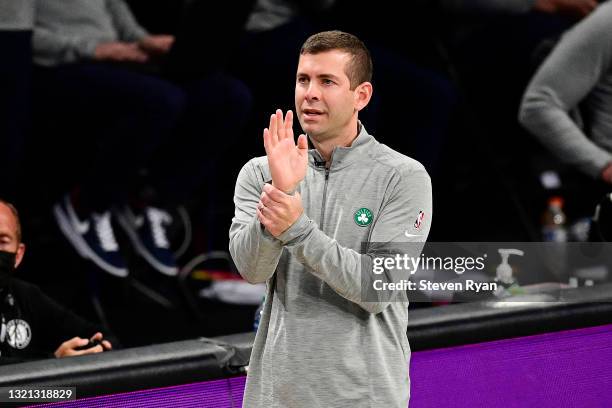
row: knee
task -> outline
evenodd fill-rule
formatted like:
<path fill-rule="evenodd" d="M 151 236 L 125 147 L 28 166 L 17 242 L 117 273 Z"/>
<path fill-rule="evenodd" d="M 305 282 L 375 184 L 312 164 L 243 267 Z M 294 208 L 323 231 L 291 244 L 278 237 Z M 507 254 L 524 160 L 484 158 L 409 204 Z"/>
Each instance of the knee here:
<path fill-rule="evenodd" d="M 253 97 L 249 88 L 242 81 L 228 76 L 224 81 L 224 93 L 226 97 L 226 104 L 230 106 L 238 106 L 245 114 L 250 111 L 253 103 Z"/>
<path fill-rule="evenodd" d="M 225 96 L 226 94 L 225 106 L 231 107 L 237 120 L 237 123 L 244 124 L 252 110 L 253 98 L 251 91 L 242 81 L 232 78 L 227 78 L 225 85 Z"/>
<path fill-rule="evenodd" d="M 163 81 L 151 87 L 145 96 L 146 100 L 145 104 L 152 115 L 158 119 L 165 118 L 172 121 L 176 121 L 180 116 L 184 110 L 187 102 L 187 98 L 183 90 L 179 87 L 169 82 Z"/>
<path fill-rule="evenodd" d="M 218 74 L 200 82 L 190 89 L 190 102 L 197 108 L 209 111 L 231 112 L 234 119 L 240 121 L 245 120 L 252 108 L 253 102 L 253 97 L 249 88 L 240 80 L 224 74 Z"/>
<path fill-rule="evenodd" d="M 429 104 L 437 109 L 450 110 L 457 103 L 458 97 L 458 93 L 456 88 L 452 82 L 445 76 L 436 72 L 427 70 L 428 71 L 423 70 L 419 75 L 415 75 L 417 85 L 414 87 L 417 89 L 416 93 L 419 94 L 421 101 Z"/>

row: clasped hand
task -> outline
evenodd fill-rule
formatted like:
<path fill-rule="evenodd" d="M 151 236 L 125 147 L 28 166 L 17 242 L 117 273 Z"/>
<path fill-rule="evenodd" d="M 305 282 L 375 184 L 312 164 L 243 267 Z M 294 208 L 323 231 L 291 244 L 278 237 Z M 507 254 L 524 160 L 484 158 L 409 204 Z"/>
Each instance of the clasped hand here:
<path fill-rule="evenodd" d="M 94 59 L 100 61 L 143 63 L 149 62 L 152 57 L 157 57 L 168 53 L 174 42 L 174 37 L 170 35 L 150 35 L 137 42 L 124 42 L 118 41 L 108 42 L 104 42 L 97 45 L 94 52 Z"/>
<path fill-rule="evenodd" d="M 75 337 L 62 343 L 58 349 L 56 350 L 54 354 L 56 358 L 61 358 L 65 357 L 100 353 L 106 350 L 111 350 L 112 346 L 110 342 L 103 339 L 102 333 L 98 332 L 89 339 L 84 339 L 79 337 Z M 79 349 L 95 341 L 101 342 L 96 346 L 84 349 Z"/>
<path fill-rule="evenodd" d="M 257 208 L 257 215 L 260 222 L 273 236 L 278 237 L 297 221 L 303 211 L 300 193 L 298 191 L 293 195 L 286 194 L 278 189 L 269 184 L 265 184 Z"/>
<path fill-rule="evenodd" d="M 606 165 L 606 167 L 602 170 L 601 174 L 601 178 L 602 178 L 604 182 L 611 184 L 612 184 L 612 163 L 610 163 Z"/>
<path fill-rule="evenodd" d="M 288 111 L 283 121 L 282 111 L 277 110 L 275 114 L 271 115 L 269 128 L 264 129 L 264 145 L 272 178 L 272 185 L 265 185 L 258 204 L 257 213 L 258 219 L 273 236 L 277 237 L 290 227 L 302 214 L 303 210 L 300 193 L 291 194 L 305 176 L 308 162 L 308 146 L 305 134 L 300 135 L 296 145 L 293 134 L 293 111 Z"/>
<path fill-rule="evenodd" d="M 598 5 L 597 0 L 536 0 L 533 5 L 533 9 L 542 12 L 552 14 L 558 14 L 580 19 L 588 15 L 596 9 Z"/>

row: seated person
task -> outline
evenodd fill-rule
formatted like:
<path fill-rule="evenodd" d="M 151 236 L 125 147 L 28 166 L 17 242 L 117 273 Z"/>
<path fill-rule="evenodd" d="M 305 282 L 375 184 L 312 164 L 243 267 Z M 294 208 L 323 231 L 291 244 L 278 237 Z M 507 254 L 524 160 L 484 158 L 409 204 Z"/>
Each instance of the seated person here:
<path fill-rule="evenodd" d="M 266 113 L 271 105 L 289 107 L 294 103 L 291 90 L 281 84 L 295 82 L 293 71 L 287 67 L 295 67 L 295 52 L 310 34 L 331 27 L 346 27 L 361 37 L 372 38 L 370 49 L 373 59 L 378 61 L 377 91 L 367 109 L 362 112 L 361 120 L 373 134 L 382 133 L 389 135 L 387 145 L 418 160 L 432 173 L 437 167 L 448 136 L 449 123 L 457 98 L 456 89 L 444 75 L 419 64 L 406 56 L 403 47 L 397 48 L 388 46 L 388 37 L 375 42 L 372 32 L 380 32 L 380 27 L 371 30 L 360 22 L 362 9 L 350 2 L 331 0 L 306 1 L 296 0 L 278 0 L 270 1 L 258 0 L 247 22 L 243 48 L 234 64 L 236 71 L 252 87 Z M 265 79 L 270 76 L 278 79 L 273 85 Z M 255 67 L 248 63 L 253 60 L 261 61 Z M 401 122 L 396 117 L 403 117 Z"/>
<path fill-rule="evenodd" d="M 529 85 L 523 97 L 519 117 L 521 124 L 540 140 L 543 144 L 561 160 L 572 165 L 589 176 L 612 183 L 612 62 L 612 32 L 608 29 L 612 19 L 612 4 L 608 2 L 600 6 L 595 12 L 568 31 L 541 66 Z M 579 105 L 584 116 L 580 116 L 577 109 Z"/>
<path fill-rule="evenodd" d="M 22 162 L 22 151 L 28 127 L 30 70 L 31 62 L 30 52 L 34 10 L 33 5 L 33 0 L 3 0 L 0 9 L 0 48 L 2 52 L 2 58 L 0 63 L 0 173 L 4 176 L 0 188 L 0 196 L 13 200 L 17 199 L 19 168 Z"/>
<path fill-rule="evenodd" d="M 18 279 L 13 276 L 15 270 L 22 261 L 25 251 L 25 246 L 21 241 L 21 230 L 19 217 L 17 211 L 13 205 L 0 199 L 0 318 L 1 322 L 0 335 L 0 364 L 4 364 L 54 356 L 58 358 L 97 353 L 112 349 L 111 341 L 104 339 L 102 328 L 86 321 L 63 307 L 47 296 L 36 286 Z"/>
<path fill-rule="evenodd" d="M 173 220 L 167 210 L 177 207 L 193 197 L 204 182 L 213 183 L 212 169 L 220 174 L 231 171 L 217 160 L 238 136 L 249 112 L 250 93 L 242 83 L 217 71 L 179 83 L 161 75 L 158 65 L 147 63 L 170 54 L 175 38 L 169 35 L 151 35 L 138 23 L 123 0 L 37 0 L 33 39 L 35 116 L 42 132 L 53 133 L 53 167 L 65 166 L 68 177 L 78 177 L 68 194 L 54 206 L 54 214 L 60 229 L 79 254 L 110 274 L 121 277 L 129 275 L 124 249 L 114 233 L 115 220 L 125 230 L 134 250 L 156 271 L 173 277 L 179 272 L 166 231 Z M 135 188 L 146 167 L 153 193 L 142 194 L 142 188 Z M 213 59 L 207 48 L 193 50 Z"/>
<path fill-rule="evenodd" d="M 531 11 L 536 11 L 553 14 L 558 14 L 581 18 L 587 15 L 597 7 L 597 0 L 514 0 L 510 1 L 506 0 L 440 0 L 440 5 L 442 9 L 449 11 L 464 11 L 478 13 L 501 13 L 516 14 L 525 13 Z"/>

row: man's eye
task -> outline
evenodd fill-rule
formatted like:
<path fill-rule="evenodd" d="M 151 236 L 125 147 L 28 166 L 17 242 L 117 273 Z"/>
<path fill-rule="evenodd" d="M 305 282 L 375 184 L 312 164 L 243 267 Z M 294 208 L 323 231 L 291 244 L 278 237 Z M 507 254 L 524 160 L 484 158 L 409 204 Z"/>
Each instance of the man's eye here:
<path fill-rule="evenodd" d="M 305 78 L 298 78 L 297 81 L 298 83 L 303 84 L 307 82 L 307 79 Z"/>
<path fill-rule="evenodd" d="M 323 79 L 322 82 L 325 85 L 331 85 L 335 83 L 332 80 L 328 79 Z"/>

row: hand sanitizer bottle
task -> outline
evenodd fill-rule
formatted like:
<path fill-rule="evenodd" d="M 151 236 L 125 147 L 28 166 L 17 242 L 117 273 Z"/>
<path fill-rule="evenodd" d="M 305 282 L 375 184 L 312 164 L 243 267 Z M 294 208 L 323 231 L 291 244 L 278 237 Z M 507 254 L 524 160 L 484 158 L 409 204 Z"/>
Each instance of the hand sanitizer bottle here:
<path fill-rule="evenodd" d="M 523 250 L 513 249 L 499 249 L 498 251 L 501 258 L 501 262 L 497 267 L 495 281 L 498 285 L 498 289 L 495 294 L 499 297 L 505 297 L 513 294 L 517 294 L 520 292 L 518 283 L 514 277 L 513 274 L 512 268 L 508 262 L 509 255 L 523 256 L 524 254 Z"/>

